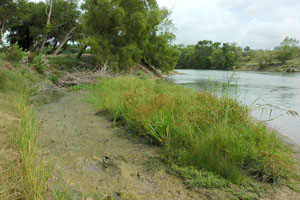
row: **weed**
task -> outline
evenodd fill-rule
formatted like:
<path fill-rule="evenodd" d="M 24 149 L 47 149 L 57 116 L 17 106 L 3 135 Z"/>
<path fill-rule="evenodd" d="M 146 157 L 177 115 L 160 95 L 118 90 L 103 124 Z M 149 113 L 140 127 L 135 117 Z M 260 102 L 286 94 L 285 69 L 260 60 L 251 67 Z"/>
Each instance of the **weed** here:
<path fill-rule="evenodd" d="M 35 56 L 32 62 L 32 65 L 36 71 L 40 74 L 45 74 L 46 70 L 46 65 L 43 59 L 42 55 L 38 55 L 36 56 Z"/>

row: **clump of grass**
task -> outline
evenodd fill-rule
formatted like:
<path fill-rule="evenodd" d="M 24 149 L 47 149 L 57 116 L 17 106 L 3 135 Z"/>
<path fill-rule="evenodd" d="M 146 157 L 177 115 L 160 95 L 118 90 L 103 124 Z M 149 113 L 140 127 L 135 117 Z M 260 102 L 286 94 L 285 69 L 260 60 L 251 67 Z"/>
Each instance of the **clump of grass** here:
<path fill-rule="evenodd" d="M 20 155 L 20 159 L 21 171 L 20 177 L 22 180 L 21 190 L 20 194 L 23 196 L 19 199 L 43 199 L 47 198 L 48 194 L 48 181 L 50 174 L 50 167 L 42 159 L 38 159 L 38 154 L 37 137 L 38 133 L 35 126 L 35 122 L 33 116 L 32 109 L 27 107 L 24 102 L 23 98 L 20 98 L 16 104 L 16 108 L 20 116 L 20 129 L 13 134 L 13 140 L 16 144 L 19 150 Z"/>
<path fill-rule="evenodd" d="M 192 167 L 198 170 L 205 170 L 213 172 L 235 183 L 242 183 L 247 175 L 265 182 L 281 182 L 289 179 L 293 164 L 290 150 L 276 136 L 276 132 L 269 132 L 264 124 L 260 123 L 255 124 L 249 116 L 249 109 L 226 95 L 218 97 L 206 92 L 199 92 L 159 80 L 143 80 L 127 76 L 110 79 L 103 79 L 93 90 L 94 97 L 90 99 L 101 111 L 108 114 L 114 121 L 126 125 L 130 130 L 134 130 L 139 134 L 147 136 L 152 142 L 163 146 L 163 155 L 166 160 L 181 167 Z"/>
<path fill-rule="evenodd" d="M 229 186 L 230 186 L 231 182 L 215 174 L 216 173 L 200 170 L 196 170 L 195 168 L 191 167 L 187 167 L 181 168 L 176 165 L 172 165 L 169 171 L 174 173 L 174 172 L 184 179 L 185 185 L 190 188 L 204 188 L 208 189 L 217 188 L 225 188 Z"/>

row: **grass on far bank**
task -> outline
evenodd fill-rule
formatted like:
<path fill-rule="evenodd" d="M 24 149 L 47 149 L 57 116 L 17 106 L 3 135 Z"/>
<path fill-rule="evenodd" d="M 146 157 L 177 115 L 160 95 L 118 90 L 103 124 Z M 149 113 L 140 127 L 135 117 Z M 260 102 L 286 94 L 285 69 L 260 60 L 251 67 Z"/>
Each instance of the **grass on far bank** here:
<path fill-rule="evenodd" d="M 177 170 L 181 175 L 188 168 L 199 170 L 199 174 L 192 174 L 203 177 L 207 176 L 218 180 L 222 177 L 234 183 L 241 184 L 249 177 L 262 182 L 273 183 L 282 183 L 290 179 L 293 168 L 293 163 L 290 149 L 283 144 L 276 136 L 275 132 L 269 132 L 264 124 L 259 123 L 255 124 L 249 116 L 249 109 L 245 106 L 239 105 L 238 102 L 224 95 L 219 98 L 209 93 L 203 92 L 196 92 L 178 85 L 174 85 L 161 80 L 148 79 L 144 80 L 138 78 L 125 76 L 111 79 L 103 79 L 92 91 L 91 101 L 96 105 L 98 109 L 112 118 L 114 122 L 124 125 L 131 131 L 149 138 L 151 142 L 163 146 L 163 156 L 165 160 L 182 168 Z M 204 171 L 215 173 L 215 176 L 208 174 Z M 220 185 L 228 183 L 220 181 Z M 194 184 L 203 184 L 199 182 Z"/>

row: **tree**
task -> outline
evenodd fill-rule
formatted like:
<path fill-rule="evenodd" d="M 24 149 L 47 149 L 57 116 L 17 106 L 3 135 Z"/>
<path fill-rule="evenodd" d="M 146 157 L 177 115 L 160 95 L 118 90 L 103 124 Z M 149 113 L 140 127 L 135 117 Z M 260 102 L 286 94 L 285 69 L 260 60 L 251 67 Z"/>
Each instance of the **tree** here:
<path fill-rule="evenodd" d="M 213 50 L 213 42 L 209 40 L 202 40 L 204 41 L 199 41 L 195 46 L 195 57 L 198 69 L 208 69 L 212 66 L 211 65 L 209 57 L 211 54 Z"/>
<path fill-rule="evenodd" d="M 260 67 L 261 68 L 262 68 L 272 63 L 273 61 L 273 55 L 271 51 L 258 50 L 256 51 L 255 52 L 254 58 L 256 62 L 257 62 Z"/>
<path fill-rule="evenodd" d="M 8 38 L 11 44 L 15 43 L 17 42 L 23 50 L 33 50 L 36 46 L 37 48 L 40 40 L 41 40 L 42 32 L 45 26 L 45 21 L 47 20 L 47 16 L 45 14 L 46 4 L 42 2 L 36 3 L 32 2 L 28 2 L 25 0 L 20 0 L 16 6 L 15 14 L 14 19 L 10 21 L 8 31 L 9 31 Z"/>
<path fill-rule="evenodd" d="M 56 56 L 60 51 L 63 46 L 70 40 L 74 40 L 78 38 L 78 36 L 82 30 L 78 23 L 79 19 L 81 15 L 80 11 L 78 9 L 78 1 L 76 0 L 56 0 L 58 1 L 54 1 L 53 7 L 51 27 L 50 33 L 48 35 L 48 39 L 52 45 L 52 50 L 49 52 Z"/>
<path fill-rule="evenodd" d="M 50 27 L 50 21 L 52 13 L 53 3 L 54 0 L 48 0 L 46 10 L 48 12 L 47 15 L 47 20 L 45 28 L 43 32 L 44 32 L 42 36 L 41 41 L 40 53 L 44 52 L 43 51 L 44 46 L 48 36 L 48 34 Z"/>
<path fill-rule="evenodd" d="M 299 41 L 294 38 L 291 38 L 287 37 L 279 44 L 281 45 L 275 48 L 277 59 L 281 61 L 283 65 L 286 61 L 291 59 L 296 58 L 297 55 L 299 51 Z"/>
<path fill-rule="evenodd" d="M 78 0 L 51 0 L 49 5 L 42 2 L 35 3 L 24 0 L 19 0 L 17 6 L 13 20 L 9 25 L 9 33 L 8 38 L 11 43 L 17 42 L 24 50 L 32 50 L 38 49 L 43 50 L 46 46 L 51 54 L 51 52 L 58 53 L 63 46 L 70 40 L 74 39 L 74 34 L 77 29 L 77 24 L 80 16 L 80 12 L 78 9 Z M 50 9 L 52 4 L 52 10 Z"/>
<path fill-rule="evenodd" d="M 86 0 L 82 7 L 84 13 L 82 22 L 85 38 L 82 39 L 83 47 L 90 46 L 93 53 L 97 55 L 98 60 L 101 65 L 108 63 L 116 69 L 124 69 L 132 66 L 141 61 L 150 66 L 155 66 L 163 70 L 168 70 L 175 67 L 177 59 L 176 50 L 169 45 L 174 37 L 168 30 L 163 30 L 169 25 L 167 10 L 159 8 L 156 0 L 116 0 L 112 1 L 108 0 Z"/>
<path fill-rule="evenodd" d="M 16 3 L 12 0 L 0 0 L 0 35 L 0 45 L 2 41 L 2 37 L 5 31 L 7 30 L 8 26 L 12 21 L 14 17 L 14 12 L 16 8 Z"/>
<path fill-rule="evenodd" d="M 177 68 L 185 69 L 190 68 L 194 68 L 196 66 L 195 57 L 195 46 L 193 45 L 189 45 L 185 47 L 184 46 L 178 47 L 179 52 L 180 50 L 180 55 L 177 64 Z"/>
<path fill-rule="evenodd" d="M 212 53 L 210 57 L 209 58 L 212 65 L 215 69 L 223 69 L 224 67 L 225 62 L 225 58 L 223 54 L 223 51 L 220 49 L 215 49 Z"/>
<path fill-rule="evenodd" d="M 248 52 L 252 50 L 251 49 L 249 46 L 246 46 L 243 50 L 244 52 Z"/>

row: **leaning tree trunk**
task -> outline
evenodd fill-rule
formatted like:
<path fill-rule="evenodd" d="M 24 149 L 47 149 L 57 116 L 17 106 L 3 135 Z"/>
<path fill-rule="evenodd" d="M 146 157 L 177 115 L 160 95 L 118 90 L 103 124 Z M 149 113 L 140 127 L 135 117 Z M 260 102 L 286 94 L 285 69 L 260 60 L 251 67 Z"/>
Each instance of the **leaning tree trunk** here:
<path fill-rule="evenodd" d="M 64 38 L 60 43 L 56 49 L 53 53 L 52 55 L 56 56 L 61 49 L 70 38 L 71 40 L 71 36 L 74 31 L 75 31 L 76 27 L 73 27 L 67 34 Z"/>
<path fill-rule="evenodd" d="M 52 14 L 53 0 L 50 0 L 50 6 L 47 18 L 46 27 L 47 28 L 50 23 L 51 15 Z M 43 36 L 41 40 L 40 54 L 41 52 L 42 54 L 43 49 L 47 39 L 47 36 Z"/>
<path fill-rule="evenodd" d="M 82 55 L 88 46 L 86 45 L 84 45 L 79 53 L 78 52 L 77 58 L 80 59 Z"/>
<path fill-rule="evenodd" d="M 46 53 L 50 55 L 51 54 L 53 54 L 53 53 L 57 47 L 58 41 L 55 41 L 55 42 L 51 50 Z"/>

